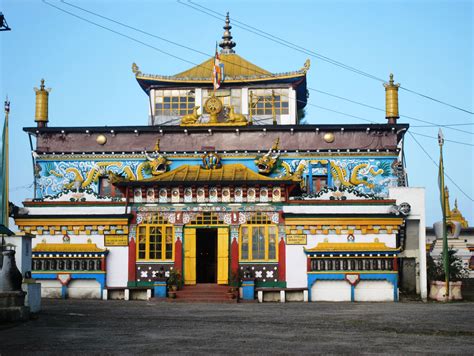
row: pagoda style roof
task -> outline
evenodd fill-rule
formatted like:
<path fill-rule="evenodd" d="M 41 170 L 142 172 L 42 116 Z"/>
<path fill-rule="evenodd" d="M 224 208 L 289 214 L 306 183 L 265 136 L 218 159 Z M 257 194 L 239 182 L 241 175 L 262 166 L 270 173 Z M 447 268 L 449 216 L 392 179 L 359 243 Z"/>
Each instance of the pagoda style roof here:
<path fill-rule="evenodd" d="M 397 248 L 391 248 L 387 247 L 385 243 L 379 242 L 377 238 L 375 242 L 346 242 L 342 243 L 328 242 L 321 242 L 316 245 L 316 247 L 309 249 L 304 248 L 306 253 L 321 253 L 344 252 L 396 252 L 400 250 Z"/>
<path fill-rule="evenodd" d="M 43 242 L 36 245 L 32 250 L 32 252 L 40 253 L 43 252 L 66 253 L 102 253 L 107 250 L 99 248 L 96 244 L 90 243 L 49 243 Z"/>
<path fill-rule="evenodd" d="M 225 79 L 222 84 L 224 86 L 227 84 L 235 84 L 260 82 L 273 83 L 293 83 L 304 78 L 311 64 L 308 59 L 302 69 L 290 72 L 278 73 L 272 73 L 252 63 L 235 53 L 226 54 L 220 53 L 220 61 L 224 66 L 224 71 Z M 141 87 L 145 90 L 151 86 L 169 86 L 174 84 L 181 85 L 203 84 L 211 86 L 213 82 L 212 78 L 214 62 L 214 56 L 205 61 L 187 70 L 171 76 L 145 74 L 140 71 L 138 66 L 134 63 L 132 65 L 132 70 Z"/>
<path fill-rule="evenodd" d="M 137 181 L 131 181 L 122 177 L 112 176 L 111 179 L 114 184 L 123 185 L 143 185 L 159 183 L 181 184 L 186 183 L 190 184 L 203 183 L 221 183 L 225 182 L 234 183 L 258 183 L 262 182 L 266 183 L 291 184 L 295 182 L 289 178 L 271 178 L 260 174 L 241 164 L 224 164 L 221 168 L 211 169 L 206 169 L 198 165 L 183 165 L 173 170 L 154 177 Z"/>

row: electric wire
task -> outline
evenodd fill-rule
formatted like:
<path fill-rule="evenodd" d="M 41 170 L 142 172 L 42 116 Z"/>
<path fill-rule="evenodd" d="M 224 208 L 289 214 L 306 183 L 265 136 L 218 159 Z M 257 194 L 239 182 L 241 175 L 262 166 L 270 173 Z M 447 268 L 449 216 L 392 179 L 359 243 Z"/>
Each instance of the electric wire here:
<path fill-rule="evenodd" d="M 163 50 L 132 37 L 104 26 L 73 13 L 70 12 L 52 4 L 45 0 L 42 0 L 42 2 L 59 10 L 63 12 L 86 22 L 133 41 L 164 54 L 193 65 L 202 67 L 207 70 L 212 71 L 211 69 L 205 67 L 201 64 L 198 64 Z M 370 120 L 354 115 L 347 113 L 342 112 L 321 106 L 314 104 L 305 102 L 301 100 L 296 99 L 297 101 L 302 103 L 306 103 L 306 105 L 318 108 L 327 111 L 354 118 L 367 122 L 374 124 L 377 124 L 377 122 Z M 447 141 L 458 144 L 470 146 L 474 146 L 474 145 L 468 143 L 452 140 L 447 139 L 444 141 Z M 413 134 L 419 135 L 434 139 L 438 139 L 436 137 L 420 134 L 414 131 Z M 241 79 L 244 82 L 249 82 L 249 81 Z M 65 3 L 65 1 L 60 1 Z"/>
<path fill-rule="evenodd" d="M 268 39 L 292 49 L 309 55 L 358 74 L 380 82 L 385 82 L 383 79 L 376 76 L 340 62 L 303 47 L 257 28 L 233 18 L 233 24 L 237 23 L 236 27 L 239 27 L 247 31 Z M 186 3 L 180 0 L 177 0 L 177 2 L 207 15 L 221 20 L 226 17 L 218 12 L 190 0 Z M 469 114 L 474 116 L 474 112 L 449 103 L 421 93 L 403 86 L 400 86 L 401 89 L 424 98 Z"/>
<path fill-rule="evenodd" d="M 408 133 L 419 147 L 431 161 L 439 170 L 439 165 L 431 156 L 419 141 L 414 137 L 412 133 L 408 131 Z M 471 201 L 474 201 L 473 198 L 468 195 L 452 178 L 445 172 L 446 177 L 450 180 L 457 189 L 467 198 Z"/>
<path fill-rule="evenodd" d="M 60 0 L 62 3 L 90 14 L 127 28 L 174 45 L 211 58 L 212 56 L 205 52 L 190 47 L 168 39 L 151 33 L 103 15 L 68 2 L 64 0 Z M 384 112 L 385 110 L 381 108 L 373 106 L 357 101 L 316 89 L 315 88 L 307 87 L 308 90 L 320 93 L 332 97 L 349 102 L 365 107 Z M 454 128 L 449 125 L 436 124 L 437 127 L 442 127 L 467 134 L 474 135 L 474 133 L 469 131 Z M 432 122 L 405 115 L 400 115 L 400 117 L 404 117 L 413 120 L 429 124 L 433 124 Z M 246 67 L 233 62 L 233 65 L 244 68 Z M 220 59 L 223 63 L 227 62 L 224 57 Z M 255 69 L 256 72 L 262 74 L 268 74 L 263 72 L 262 72 Z"/>
<path fill-rule="evenodd" d="M 195 65 L 196 64 L 186 60 L 150 45 L 114 30 L 108 28 L 89 20 L 83 18 L 77 15 L 56 6 L 47 2 L 46 0 L 41 0 L 46 4 L 55 8 L 70 15 L 92 24 L 116 34 L 156 50 L 164 54 L 168 55 L 172 57 Z M 410 135 L 420 148 L 430 159 L 437 167 L 438 165 L 435 161 L 413 135 L 419 135 L 431 138 L 437 139 L 438 138 L 408 131 Z M 348 116 L 362 120 L 371 122 L 371 121 L 357 116 L 322 107 L 317 105 L 312 104 L 312 106 L 318 107 L 325 110 Z M 446 173 L 447 178 L 470 200 L 473 201 L 473 199 Z M 446 139 L 444 140 L 455 143 L 467 144 L 451 140 Z"/>

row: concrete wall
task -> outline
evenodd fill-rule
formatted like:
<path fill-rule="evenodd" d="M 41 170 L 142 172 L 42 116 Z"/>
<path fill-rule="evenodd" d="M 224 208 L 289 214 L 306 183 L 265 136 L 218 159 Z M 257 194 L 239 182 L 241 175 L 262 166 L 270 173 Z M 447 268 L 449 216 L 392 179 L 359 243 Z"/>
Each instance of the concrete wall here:
<path fill-rule="evenodd" d="M 315 282 L 311 288 L 311 301 L 351 301 L 351 287 L 349 283 L 345 281 L 320 280 Z"/>
<path fill-rule="evenodd" d="M 396 199 L 397 205 L 405 202 L 409 203 L 411 207 L 411 212 L 406 218 L 407 222 L 406 239 L 406 249 L 398 256 L 401 258 L 415 258 L 416 262 L 416 276 L 408 276 L 404 275 L 404 278 L 414 278 L 416 281 L 416 293 L 420 295 L 423 300 L 426 300 L 427 296 L 426 256 L 426 233 L 425 210 L 425 188 L 419 188 L 397 187 L 395 188 L 389 188 L 389 198 Z"/>
<path fill-rule="evenodd" d="M 41 297 L 44 298 L 61 298 L 62 296 L 62 287 L 61 283 L 57 280 L 37 280 L 41 285 Z"/>
<path fill-rule="evenodd" d="M 72 280 L 68 285 L 67 293 L 69 298 L 74 299 L 101 299 L 101 289 L 100 285 L 97 281 L 93 280 Z"/>
<path fill-rule="evenodd" d="M 356 286 L 354 292 L 354 301 L 394 301 L 394 289 L 393 284 L 387 281 L 360 281 Z"/>
<path fill-rule="evenodd" d="M 11 244 L 15 245 L 15 252 L 16 250 L 15 259 L 17 267 L 24 277 L 26 272 L 31 271 L 31 260 L 32 256 L 31 252 L 32 248 L 32 240 L 30 237 L 18 236 L 12 236 L 8 237 L 5 237 L 5 241 L 7 244 Z"/>
<path fill-rule="evenodd" d="M 107 287 L 126 287 L 128 280 L 128 247 L 106 247 L 109 249 L 109 253 L 107 257 L 107 279 L 106 281 Z"/>

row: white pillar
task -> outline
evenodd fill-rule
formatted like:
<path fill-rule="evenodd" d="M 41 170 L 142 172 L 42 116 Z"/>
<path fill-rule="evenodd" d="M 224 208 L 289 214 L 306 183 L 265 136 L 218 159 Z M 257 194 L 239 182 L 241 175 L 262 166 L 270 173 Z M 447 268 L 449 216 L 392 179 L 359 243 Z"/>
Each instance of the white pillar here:
<path fill-rule="evenodd" d="M 241 95 L 241 113 L 244 115 L 248 115 L 249 113 L 248 106 L 249 108 L 249 97 L 248 88 L 242 88 Z"/>
<path fill-rule="evenodd" d="M 308 302 L 308 290 L 303 290 L 303 300 L 304 302 Z"/>
<path fill-rule="evenodd" d="M 128 301 L 129 299 L 130 301 L 130 291 L 127 287 L 124 291 L 124 300 Z"/>
<path fill-rule="evenodd" d="M 107 289 L 103 289 L 102 294 L 102 299 L 104 300 L 108 300 L 108 291 Z"/>
<path fill-rule="evenodd" d="M 259 303 L 263 303 L 263 291 L 258 291 L 257 293 L 258 301 Z"/>
<path fill-rule="evenodd" d="M 296 92 L 292 87 L 288 88 L 289 112 L 289 122 L 286 124 L 296 124 L 297 111 Z"/>
<path fill-rule="evenodd" d="M 195 91 L 195 106 L 200 106 L 198 113 L 201 114 L 203 113 L 202 94 L 202 89 L 200 88 L 196 88 Z"/>
<path fill-rule="evenodd" d="M 281 303 L 285 303 L 286 301 L 286 297 L 285 290 L 281 290 L 280 293 L 280 301 Z"/>
<path fill-rule="evenodd" d="M 420 281 L 419 280 L 420 288 L 420 295 L 423 301 L 427 301 L 427 272 L 426 249 L 426 237 L 425 216 L 424 212 L 420 217 L 418 228 L 419 230 L 419 259 Z"/>

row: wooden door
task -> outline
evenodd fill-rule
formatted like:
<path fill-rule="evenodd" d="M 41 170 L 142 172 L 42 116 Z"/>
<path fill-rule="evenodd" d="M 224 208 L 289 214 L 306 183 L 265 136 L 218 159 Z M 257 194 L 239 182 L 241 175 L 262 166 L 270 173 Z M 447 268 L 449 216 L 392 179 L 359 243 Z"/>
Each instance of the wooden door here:
<path fill-rule="evenodd" d="M 196 284 L 196 229 L 192 228 L 185 228 L 184 231 L 184 283 L 187 285 L 192 285 Z"/>
<path fill-rule="evenodd" d="M 218 228 L 218 242 L 217 240 L 218 248 L 218 256 L 217 280 L 218 284 L 228 284 L 229 280 L 229 228 Z"/>

